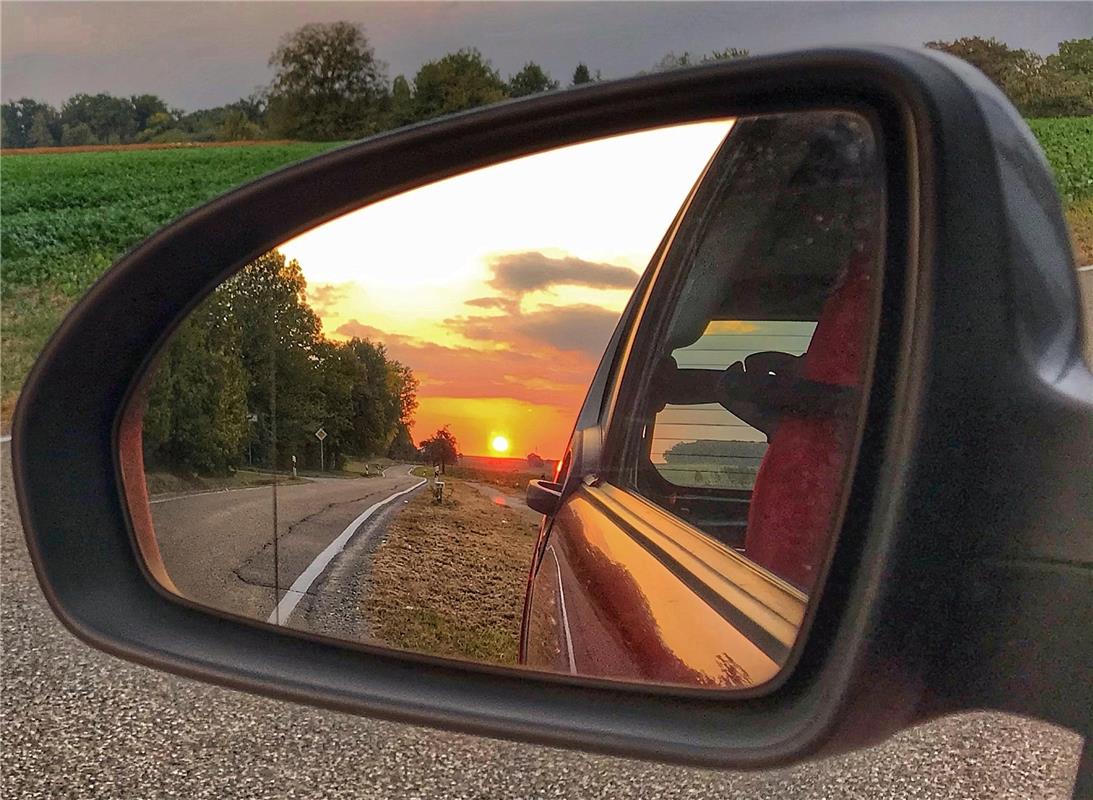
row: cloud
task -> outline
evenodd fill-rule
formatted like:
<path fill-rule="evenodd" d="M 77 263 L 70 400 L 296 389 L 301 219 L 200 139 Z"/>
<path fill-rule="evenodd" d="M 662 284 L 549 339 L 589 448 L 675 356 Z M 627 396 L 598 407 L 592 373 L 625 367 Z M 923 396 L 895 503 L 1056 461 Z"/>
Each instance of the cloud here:
<path fill-rule="evenodd" d="M 321 317 L 325 316 L 343 300 L 348 297 L 354 285 L 350 283 L 340 284 L 321 284 L 307 287 L 306 294 L 308 302 Z"/>
<path fill-rule="evenodd" d="M 632 289 L 640 276 L 629 268 L 601 262 L 591 262 L 572 256 L 553 258 L 536 251 L 499 254 L 490 260 L 493 277 L 488 284 L 506 294 L 521 296 L 531 291 L 542 290 L 558 285 L 569 285 L 603 289 Z"/>
<path fill-rule="evenodd" d="M 493 297 L 483 297 L 473 298 L 465 301 L 464 304 L 469 306 L 481 308 L 497 308 L 509 311 L 513 311 L 513 300 L 510 298 L 497 296 Z"/>
<path fill-rule="evenodd" d="M 536 352 L 554 350 L 580 353 L 598 362 L 619 319 L 620 313 L 589 304 L 578 304 L 565 306 L 545 306 L 533 312 L 494 316 L 480 316 L 462 317 L 445 320 L 445 326 L 470 340 L 508 343 L 525 352 Z"/>
<path fill-rule="evenodd" d="M 578 350 L 559 350 L 503 329 L 495 328 L 491 336 L 484 328 L 479 340 L 501 346 L 480 348 L 447 345 L 384 332 L 354 319 L 336 328 L 340 335 L 370 339 L 383 344 L 390 356 L 411 367 L 421 383 L 421 395 L 470 398 L 507 397 L 538 404 L 551 405 L 574 413 L 582 398 L 598 361 L 599 352 L 593 357 Z M 495 336 L 511 335 L 522 340 L 508 342 Z M 509 319 L 498 316 L 497 321 Z"/>

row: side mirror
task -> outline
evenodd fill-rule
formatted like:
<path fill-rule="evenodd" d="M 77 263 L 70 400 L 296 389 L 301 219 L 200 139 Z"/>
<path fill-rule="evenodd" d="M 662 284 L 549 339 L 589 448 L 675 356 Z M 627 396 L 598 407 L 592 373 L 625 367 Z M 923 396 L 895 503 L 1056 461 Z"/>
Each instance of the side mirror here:
<path fill-rule="evenodd" d="M 516 101 L 375 137 L 269 175 L 191 212 L 129 252 L 82 299 L 43 351 L 19 398 L 11 446 L 19 509 L 39 581 L 54 612 L 78 638 L 126 659 L 213 683 L 358 714 L 649 759 L 732 768 L 760 768 L 863 746 L 946 712 L 1000 708 L 1093 734 L 1093 548 L 1093 377 L 1084 361 L 1077 283 L 1064 220 L 1047 166 L 1024 122 L 985 76 L 940 54 L 882 48 L 809 51 L 678 70 Z M 686 434 L 648 427 L 650 399 L 627 365 L 666 346 L 689 351 L 688 368 L 707 369 L 701 336 L 721 336 L 721 351 L 805 353 L 831 284 L 849 274 L 829 252 L 859 256 L 861 175 L 842 168 L 858 156 L 868 134 L 873 269 L 854 272 L 870 301 L 850 414 L 826 388 L 837 381 L 840 317 L 832 314 L 829 374 L 801 373 L 841 424 L 837 467 L 823 511 L 829 528 L 804 581 L 748 558 L 749 492 L 765 471 L 762 435 L 725 435 L 743 422 L 695 408 Z M 529 214 L 511 192 L 449 193 L 400 235 L 382 218 L 362 241 L 333 237 L 315 251 L 348 260 L 321 281 L 337 289 L 385 248 L 387 290 L 357 297 L 366 309 L 319 336 L 319 288 L 288 244 L 359 214 L 393 209 L 410 194 L 576 147 L 715 124 L 724 126 L 671 195 L 648 191 L 648 172 L 699 151 L 680 144 L 651 159 L 630 152 L 621 172 L 643 184 L 573 225 L 591 244 L 583 257 L 554 252 L 555 213 Z M 555 372 L 522 386 L 521 403 L 547 410 L 552 430 L 573 430 L 556 397 L 581 392 L 623 307 L 635 317 L 620 329 L 598 374 L 604 401 L 586 404 L 597 432 L 596 469 L 562 498 L 559 484 L 525 478 L 547 472 L 546 431 L 518 421 L 527 409 L 497 396 L 521 360 Z M 508 234 L 477 202 L 488 198 L 543 231 L 499 272 L 457 274 L 488 292 L 455 297 L 434 283 L 457 272 L 437 258 L 408 285 L 406 246 L 454 242 L 438 231 L 466 208 Z M 684 270 L 674 252 L 692 252 L 688 212 L 724 188 L 703 178 L 737 123 L 749 133 L 732 180 L 746 190 L 724 225 Z M 246 463 L 260 488 L 149 501 L 148 468 L 183 456 L 207 472 L 236 476 Z M 472 400 L 489 405 L 477 452 L 434 415 L 456 353 L 471 354 Z M 415 413 L 440 427 L 424 449 L 396 424 L 414 416 L 401 390 L 414 385 L 395 344 L 421 356 L 438 390 Z M 396 533 L 399 559 L 426 542 L 460 545 L 426 563 L 394 559 L 385 585 L 359 571 Z M 436 626 L 400 593 L 446 594 L 452 618 L 465 621 L 469 597 L 488 631 Z M 817 462 L 791 449 L 780 465 L 782 497 L 815 492 Z M 381 324 L 429 304 L 441 321 L 422 334 L 374 342 Z M 594 640 L 618 670 L 586 671 L 574 626 L 605 626 L 604 607 L 616 624 Z M 647 262 L 604 263 L 621 250 L 596 238 L 610 222 L 642 240 Z M 562 543 L 537 534 L 537 514 L 556 514 L 561 501 L 584 538 Z M 725 303 L 702 288 L 726 260 L 743 265 Z M 426 456 L 448 464 L 444 504 L 427 504 Z M 792 135 L 816 113 L 857 119 L 819 138 Z M 622 202 L 659 201 L 667 229 L 634 222 Z M 801 537 L 791 517 L 766 519 L 773 551 Z M 383 450 L 382 475 L 325 474 Z M 615 188 L 575 169 L 567 197 Z M 542 613 L 520 621 L 530 571 Z M 501 521 L 486 537 L 464 523 L 478 511 Z M 528 253 L 551 260 L 567 279 L 547 281 Z M 362 596 L 381 599 L 380 616 L 361 621 Z M 178 450 L 179 432 L 200 438 L 200 451 Z M 413 641 L 372 636 L 382 621 Z M 453 558 L 481 592 L 453 581 Z M 813 227 L 833 236 L 831 250 L 814 246 Z M 796 410 L 781 404 L 776 426 L 783 433 Z M 772 167 L 788 191 L 770 201 Z M 504 479 L 483 475 L 482 463 L 502 463 Z M 321 604 L 341 586 L 337 614 Z M 312 618 L 348 625 L 339 630 L 311 626 Z M 594 592 L 602 607 L 576 602 Z"/>
<path fill-rule="evenodd" d="M 526 501 L 529 508 L 548 517 L 553 516 L 559 508 L 561 499 L 562 484 L 538 479 L 533 479 L 528 482 L 526 493 Z"/>

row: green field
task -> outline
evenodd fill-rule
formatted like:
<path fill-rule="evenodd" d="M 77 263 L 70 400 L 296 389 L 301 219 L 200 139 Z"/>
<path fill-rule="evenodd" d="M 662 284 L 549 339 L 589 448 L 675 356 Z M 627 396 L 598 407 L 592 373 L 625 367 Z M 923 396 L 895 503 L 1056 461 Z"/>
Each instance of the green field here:
<path fill-rule="evenodd" d="M 151 233 L 189 209 L 251 179 L 336 146 L 329 143 L 298 143 L 290 144 L 28 155 L 6 154 L 0 158 L 0 248 L 3 345 L 2 384 L 3 418 L 8 419 L 16 394 L 35 356 L 70 305 L 112 262 Z"/>
<path fill-rule="evenodd" d="M 2 302 L 2 375 L 0 420 L 8 421 L 14 400 L 33 359 L 70 305 L 113 261 L 152 232 L 189 209 L 255 177 L 336 146 L 328 143 L 296 143 L 212 148 L 188 148 L 29 155 L 7 154 L 0 157 L 0 298 Z M 1078 255 L 1083 264 L 1093 262 L 1093 118 L 1036 119 L 1030 122 L 1050 161 L 1065 201 Z"/>

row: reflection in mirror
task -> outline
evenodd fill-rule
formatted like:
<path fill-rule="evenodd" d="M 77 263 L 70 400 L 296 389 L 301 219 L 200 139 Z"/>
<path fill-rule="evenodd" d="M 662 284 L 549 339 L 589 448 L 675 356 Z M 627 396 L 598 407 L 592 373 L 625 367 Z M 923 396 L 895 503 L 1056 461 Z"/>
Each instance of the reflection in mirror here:
<path fill-rule="evenodd" d="M 866 345 L 872 293 L 836 301 L 841 285 L 871 276 L 880 216 L 880 177 L 869 126 L 857 116 L 825 113 L 688 124 L 590 142 L 506 162 L 410 191 L 333 220 L 267 252 L 223 284 L 186 320 L 160 355 L 143 391 L 142 474 L 125 476 L 142 553 L 165 587 L 194 603 L 237 616 L 344 640 L 457 658 L 628 680 L 724 687 L 756 686 L 776 674 L 793 643 L 834 529 L 854 438 L 864 360 L 855 354 L 840 372 L 809 349 L 819 336 L 857 354 Z M 663 259 L 662 275 L 650 281 L 658 317 L 628 315 L 622 326 L 661 326 L 653 352 L 632 354 L 621 370 L 600 369 L 603 386 L 621 380 L 617 467 L 588 482 L 569 448 L 575 420 L 599 414 L 601 397 L 588 389 L 641 274 Z M 812 510 L 802 515 L 772 506 L 771 451 L 826 446 L 827 473 L 801 477 L 799 488 Z M 855 322 L 823 322 L 833 304 L 850 302 Z M 785 554 L 801 538 L 814 538 L 806 564 Z M 807 421 L 824 415 L 830 436 L 809 438 Z M 625 400 L 630 384 L 641 386 L 638 400 Z"/>

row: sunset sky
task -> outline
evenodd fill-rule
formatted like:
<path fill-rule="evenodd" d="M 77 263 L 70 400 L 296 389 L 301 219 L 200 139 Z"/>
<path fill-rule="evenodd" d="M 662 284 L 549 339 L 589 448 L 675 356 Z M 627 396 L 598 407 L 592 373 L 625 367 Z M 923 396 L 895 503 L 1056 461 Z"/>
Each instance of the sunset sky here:
<path fill-rule="evenodd" d="M 357 336 L 384 343 L 391 355 L 412 368 L 421 382 L 414 435 L 415 443 L 448 423 L 465 454 L 559 457 L 564 447 L 588 383 L 630 292 L 692 185 L 732 123 L 723 121 L 648 131 L 546 152 L 459 176 L 380 202 L 314 229 L 278 248 L 289 258 L 298 260 L 308 282 L 308 300 L 322 319 L 326 336 L 337 339 Z M 509 453 L 499 453 L 489 446 L 499 435 L 509 441 Z"/>

